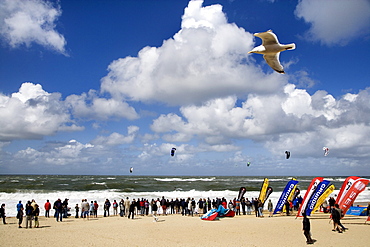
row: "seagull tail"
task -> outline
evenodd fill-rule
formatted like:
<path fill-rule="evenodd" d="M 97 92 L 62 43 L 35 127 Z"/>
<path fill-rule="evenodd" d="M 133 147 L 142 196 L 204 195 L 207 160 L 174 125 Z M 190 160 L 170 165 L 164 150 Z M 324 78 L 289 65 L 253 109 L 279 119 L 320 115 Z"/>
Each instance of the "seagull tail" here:
<path fill-rule="evenodd" d="M 296 46 L 293 42 L 292 44 L 285 45 L 284 49 L 285 47 L 285 50 L 292 50 L 296 48 Z"/>

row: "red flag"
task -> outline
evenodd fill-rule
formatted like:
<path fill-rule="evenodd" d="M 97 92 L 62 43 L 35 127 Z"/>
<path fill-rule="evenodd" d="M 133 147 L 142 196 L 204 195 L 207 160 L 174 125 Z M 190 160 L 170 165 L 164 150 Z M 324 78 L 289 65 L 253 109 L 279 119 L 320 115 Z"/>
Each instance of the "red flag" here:
<path fill-rule="evenodd" d="M 361 177 L 353 176 L 349 176 L 351 177 L 347 177 L 342 186 L 338 195 L 336 199 L 336 204 L 340 205 L 341 202 L 343 198 L 347 193 L 349 189 L 353 184 L 355 181 L 356 180 L 360 178 Z"/>
<path fill-rule="evenodd" d="M 351 206 L 354 202 L 359 193 L 365 190 L 366 186 L 368 185 L 370 181 L 367 179 L 361 178 L 359 178 L 355 180 L 353 184 L 350 185 L 345 195 L 342 195 L 342 198 L 339 204 L 339 206 L 342 210 L 344 216 L 345 215 L 347 211 Z"/>
<path fill-rule="evenodd" d="M 312 180 L 305 194 L 301 204 L 300 206 L 296 217 L 301 217 L 303 212 L 305 211 L 307 204 L 312 194 L 313 194 L 317 187 L 324 179 L 323 177 L 317 177 L 313 179 Z"/>

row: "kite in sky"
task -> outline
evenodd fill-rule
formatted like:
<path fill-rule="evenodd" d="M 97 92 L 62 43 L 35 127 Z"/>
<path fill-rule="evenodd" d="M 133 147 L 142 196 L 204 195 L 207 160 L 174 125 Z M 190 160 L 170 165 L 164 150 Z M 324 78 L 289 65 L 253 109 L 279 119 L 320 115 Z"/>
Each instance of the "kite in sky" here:
<path fill-rule="evenodd" d="M 329 148 L 327 147 L 323 147 L 324 152 L 324 156 L 327 156 L 329 153 Z"/>
<path fill-rule="evenodd" d="M 172 148 L 171 151 L 171 156 L 174 156 L 175 154 L 176 148 Z"/>
<path fill-rule="evenodd" d="M 286 157 L 286 159 L 289 159 L 290 157 L 290 151 L 285 151 Z"/>
<path fill-rule="evenodd" d="M 291 49 L 295 49 L 295 45 L 294 43 L 286 45 L 284 45 L 280 44 L 278 40 L 276 35 L 271 31 L 273 30 L 267 30 L 269 31 L 258 33 L 256 33 L 253 35 L 262 39 L 262 45 L 256 47 L 247 53 L 256 53 L 265 55 L 263 56 L 268 65 L 273 69 L 279 73 L 285 74 L 284 69 L 279 60 L 279 55 L 281 51 L 289 50 Z"/>
<path fill-rule="evenodd" d="M 134 172 L 133 171 L 133 167 L 130 167 L 130 173 Z"/>

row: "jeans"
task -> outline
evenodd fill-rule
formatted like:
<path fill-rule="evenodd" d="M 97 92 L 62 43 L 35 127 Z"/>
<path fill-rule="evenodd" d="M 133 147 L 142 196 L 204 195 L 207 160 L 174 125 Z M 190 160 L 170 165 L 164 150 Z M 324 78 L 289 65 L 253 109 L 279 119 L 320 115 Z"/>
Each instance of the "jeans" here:
<path fill-rule="evenodd" d="M 56 213 L 56 221 L 59 221 L 60 219 L 61 223 L 63 218 L 63 214 L 62 210 L 57 210 Z"/>

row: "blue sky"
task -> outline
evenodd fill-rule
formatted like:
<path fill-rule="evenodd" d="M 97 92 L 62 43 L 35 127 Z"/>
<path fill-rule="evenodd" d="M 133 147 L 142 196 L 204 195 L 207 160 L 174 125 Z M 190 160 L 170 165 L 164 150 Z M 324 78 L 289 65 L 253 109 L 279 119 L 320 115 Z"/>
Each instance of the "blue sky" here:
<path fill-rule="evenodd" d="M 0 0 L 0 174 L 106 174 L 127 175 L 132 166 L 136 175 L 322 175 L 354 175 L 369 176 L 370 160 L 370 91 L 368 87 L 370 75 L 370 2 L 366 0 L 346 1 L 266 1 L 262 0 L 240 1 L 135 0 L 129 1 L 82 1 Z M 297 49 L 282 52 L 280 59 L 287 74 L 277 74 L 265 62 L 262 55 L 247 53 L 262 41 L 252 34 L 273 29 L 282 44 L 295 43 Z M 177 147 L 176 156 L 170 157 L 171 147 Z M 330 155 L 324 156 L 323 147 L 329 147 Z M 285 159 L 285 150 L 291 151 L 291 159 Z"/>

